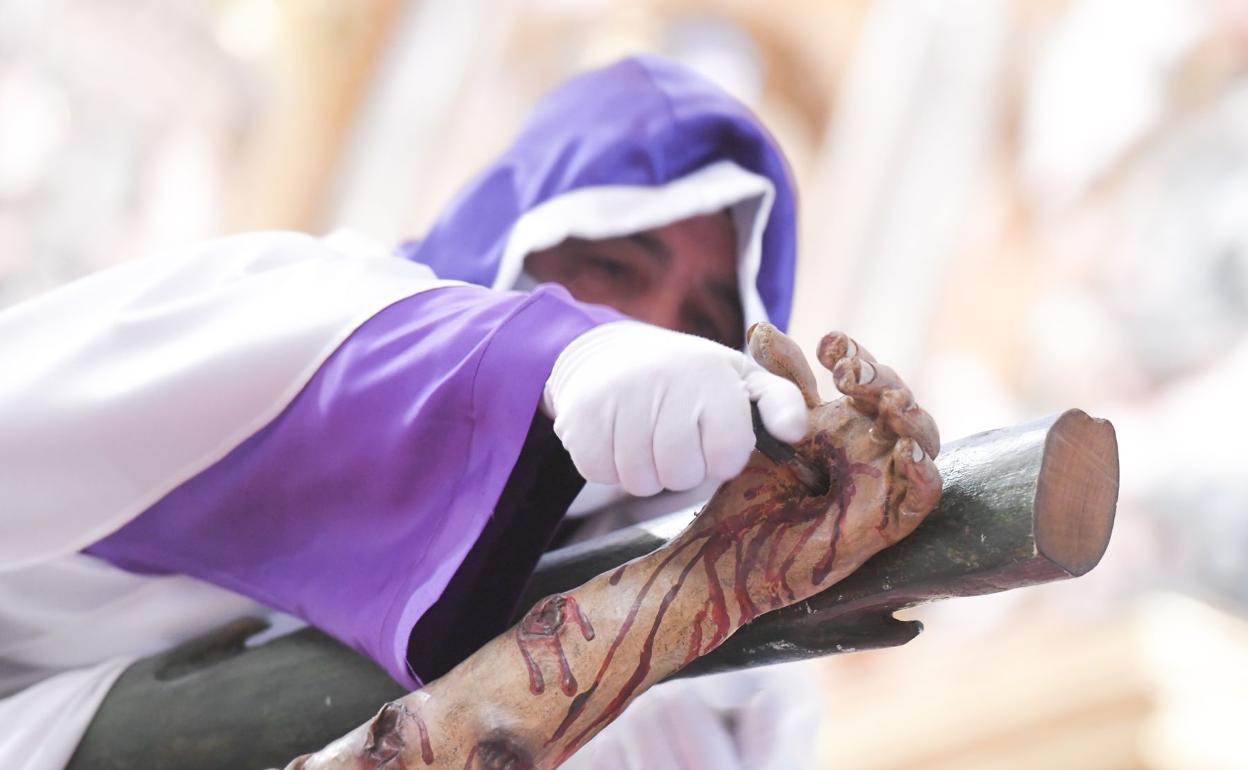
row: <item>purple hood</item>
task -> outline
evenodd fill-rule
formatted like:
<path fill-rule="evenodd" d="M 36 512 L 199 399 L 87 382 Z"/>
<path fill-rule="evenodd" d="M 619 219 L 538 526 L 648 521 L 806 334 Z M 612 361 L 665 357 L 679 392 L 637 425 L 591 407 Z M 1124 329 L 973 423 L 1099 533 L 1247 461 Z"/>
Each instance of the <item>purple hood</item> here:
<path fill-rule="evenodd" d="M 424 239 L 400 245 L 402 256 L 431 266 L 439 276 L 489 286 L 494 284 L 513 225 L 528 211 L 563 194 L 586 188 L 626 185 L 648 187 L 664 185 L 717 162 L 727 161 L 771 181 L 776 194 L 763 232 L 756 288 L 770 322 L 785 329 L 790 315 L 795 268 L 796 231 L 794 189 L 786 164 L 774 140 L 746 107 L 702 77 L 677 64 L 654 56 L 632 57 L 572 79 L 541 101 L 511 147 L 476 177 L 452 200 Z"/>

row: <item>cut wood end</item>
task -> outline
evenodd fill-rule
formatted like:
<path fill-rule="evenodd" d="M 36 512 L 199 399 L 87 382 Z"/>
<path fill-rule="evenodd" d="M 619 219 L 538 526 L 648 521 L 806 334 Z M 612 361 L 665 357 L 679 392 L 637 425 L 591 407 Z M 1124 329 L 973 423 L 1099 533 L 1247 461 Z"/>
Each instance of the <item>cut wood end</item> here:
<path fill-rule="evenodd" d="M 1119 460 L 1115 429 L 1108 420 L 1093 418 L 1081 410 L 1073 409 L 1065 412 L 1053 423 L 1046 437 L 1036 491 L 1034 514 L 1035 543 L 1039 553 L 1073 576 L 1080 576 L 1091 570 L 1101 559 L 1108 545 L 1113 526 L 1119 487 Z"/>

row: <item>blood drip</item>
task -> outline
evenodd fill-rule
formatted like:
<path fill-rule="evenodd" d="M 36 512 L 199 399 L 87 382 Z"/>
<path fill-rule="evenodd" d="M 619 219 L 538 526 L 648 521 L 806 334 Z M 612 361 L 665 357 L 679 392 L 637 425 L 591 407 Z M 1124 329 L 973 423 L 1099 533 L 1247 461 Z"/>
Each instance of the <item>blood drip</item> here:
<path fill-rule="evenodd" d="M 425 723 L 418 713 L 412 712 L 416 721 L 421 745 L 421 758 L 425 765 L 433 765 L 435 757 L 433 753 L 427 728 Z"/>
<path fill-rule="evenodd" d="M 403 753 L 407 731 L 403 723 L 409 720 L 414 721 L 418 730 L 421 747 L 421 759 L 425 765 L 432 765 L 435 759 L 432 749 L 426 724 L 420 714 L 403 703 L 397 701 L 385 704 L 371 723 L 364 748 L 366 756 L 371 760 L 385 765 Z"/>
<path fill-rule="evenodd" d="M 544 676 L 533 655 L 533 647 L 545 647 L 557 658 L 560 672 L 560 684 L 562 692 L 570 697 L 577 693 L 577 684 L 562 646 L 560 632 L 569 618 L 579 628 L 584 639 L 588 641 L 595 637 L 592 626 L 581 610 L 574 597 L 566 595 L 556 595 L 545 598 L 535 605 L 516 628 L 516 641 L 529 673 L 530 690 L 535 696 L 545 691 Z"/>
<path fill-rule="evenodd" d="M 789 583 L 789 575 L 804 547 L 823 524 L 828 507 L 837 508 L 829 548 L 811 573 L 816 585 L 828 576 L 835 561 L 843 520 L 855 493 L 854 476 L 861 473 L 878 479 L 881 471 L 868 463 L 851 463 L 844 449 L 821 441 L 819 455 L 831 458 L 829 493 L 817 498 L 806 498 L 807 504 L 789 505 L 778 504 L 789 496 L 769 479 L 743 492 L 744 500 L 765 500 L 719 520 L 700 531 L 696 530 L 655 567 L 642 586 L 604 658 L 591 686 L 575 698 L 565 718 L 548 741 L 547 746 L 563 738 L 581 717 L 592 695 L 599 689 L 615 655 L 631 629 L 646 597 L 662 572 L 680 555 L 697 544 L 695 555 L 683 564 L 676 580 L 663 597 L 642 646 L 637 665 L 622 687 L 597 715 L 568 739 L 556 762 L 564 762 L 598 726 L 618 716 L 649 673 L 655 638 L 663 619 L 690 574 L 699 562 L 704 566 L 708 595 L 706 604 L 695 616 L 685 664 L 717 647 L 729 635 L 731 621 L 717 564 L 730 547 L 735 554 L 734 591 L 741 626 L 761 613 L 750 593 L 748 579 L 756 570 L 768 544 L 763 573 L 771 610 L 782 604 L 781 590 L 791 599 L 797 595 Z M 788 529 L 804 525 L 803 532 L 782 561 L 777 551 Z M 702 644 L 703 624 L 709 618 L 715 630 L 706 644 Z M 623 573 L 623 565 L 609 578 L 609 584 L 617 585 Z"/>

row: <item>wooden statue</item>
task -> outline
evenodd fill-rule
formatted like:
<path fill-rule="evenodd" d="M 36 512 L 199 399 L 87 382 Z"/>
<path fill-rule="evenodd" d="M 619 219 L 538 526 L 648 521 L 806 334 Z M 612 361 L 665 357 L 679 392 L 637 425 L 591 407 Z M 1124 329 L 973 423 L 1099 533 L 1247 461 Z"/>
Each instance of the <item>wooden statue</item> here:
<path fill-rule="evenodd" d="M 714 649 L 757 615 L 808 599 L 847 576 L 872 555 L 907 536 L 937 504 L 942 483 L 933 460 L 939 446 L 936 427 L 895 373 L 841 333 L 826 335 L 817 354 L 845 397 L 828 403 L 820 402 L 809 367 L 793 342 L 775 328 L 764 324 L 751 331 L 750 349 L 762 366 L 797 383 L 810 407 L 811 428 L 790 462 L 778 464 L 757 451 L 739 477 L 722 485 L 690 526 L 665 545 L 577 588 L 542 598 L 511 630 L 494 639 L 446 675 L 418 691 L 384 705 L 373 719 L 318 752 L 292 760 L 287 770 L 343 768 L 442 768 L 494 770 L 556 767 L 618 715 L 641 692 Z"/>

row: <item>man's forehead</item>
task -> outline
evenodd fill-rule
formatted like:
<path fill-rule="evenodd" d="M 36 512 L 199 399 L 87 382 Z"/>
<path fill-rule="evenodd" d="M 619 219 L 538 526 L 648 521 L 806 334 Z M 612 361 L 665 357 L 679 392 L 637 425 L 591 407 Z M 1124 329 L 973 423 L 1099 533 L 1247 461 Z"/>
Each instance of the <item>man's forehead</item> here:
<path fill-rule="evenodd" d="M 661 265 L 666 266 L 671 262 L 672 252 L 668 245 L 656 230 L 633 233 L 625 238 Z"/>
<path fill-rule="evenodd" d="M 735 271 L 737 254 L 736 231 L 731 216 L 723 216 L 721 211 L 709 214 L 697 215 L 669 224 L 635 233 L 627 238 L 658 259 L 670 259 L 678 252 L 683 258 L 696 260 L 709 266 L 722 268 L 724 272 Z"/>
<path fill-rule="evenodd" d="M 737 277 L 737 255 L 736 232 L 730 212 L 724 211 L 693 217 L 661 227 L 644 231 L 627 236 L 627 240 L 663 267 L 669 267 L 675 258 L 703 269 L 705 274 L 695 285 L 708 292 L 716 301 L 726 304 L 732 312 L 740 312 L 742 304 Z"/>

